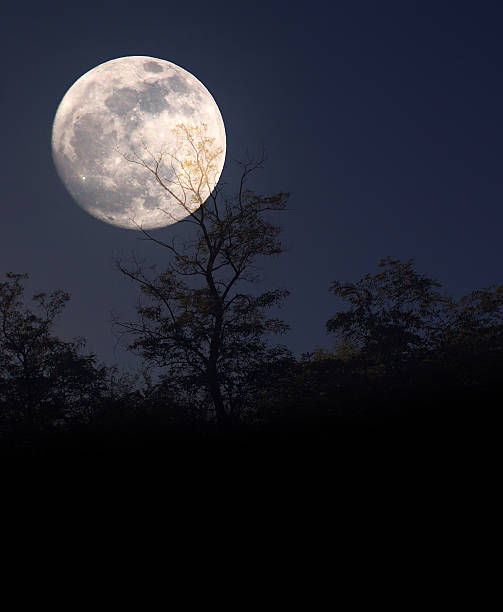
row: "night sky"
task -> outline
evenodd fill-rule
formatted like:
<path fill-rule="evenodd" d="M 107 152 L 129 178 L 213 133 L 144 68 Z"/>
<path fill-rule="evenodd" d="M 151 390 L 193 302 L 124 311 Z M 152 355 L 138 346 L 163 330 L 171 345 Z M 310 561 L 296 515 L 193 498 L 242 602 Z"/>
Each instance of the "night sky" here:
<path fill-rule="evenodd" d="M 110 310 L 132 314 L 139 290 L 114 269 L 113 258 L 135 251 L 159 265 L 167 255 L 159 246 L 138 240 L 139 232 L 117 228 L 96 220 L 73 202 L 56 173 L 51 154 L 51 127 L 60 99 L 81 75 L 107 60 L 130 55 L 146 55 L 168 60 L 191 72 L 209 89 L 221 111 L 227 131 L 227 160 L 222 180 L 233 180 L 232 160 L 267 149 L 267 162 L 255 185 L 260 192 L 290 191 L 290 210 L 280 215 L 288 251 L 278 259 L 269 260 L 264 271 L 267 285 L 292 290 L 282 315 L 293 327 L 283 341 L 297 353 L 331 345 L 324 324 L 339 305 L 327 291 L 332 280 L 357 280 L 386 256 L 415 259 L 417 270 L 439 279 L 453 296 L 503 280 L 501 261 L 503 126 L 503 49 L 499 3 L 429 2 L 293 2 L 214 3 L 189 1 L 97 7 L 79 3 L 54 13 L 3 12 L 0 19 L 0 36 L 4 66 L 0 87 L 3 144 L 0 149 L 2 183 L 1 272 L 29 272 L 31 292 L 61 288 L 73 296 L 59 327 L 63 339 L 81 335 L 88 339 L 88 348 L 109 363 L 132 364 L 131 358 L 116 348 L 110 325 Z M 155 232 L 161 238 L 178 233 L 176 225 Z"/>

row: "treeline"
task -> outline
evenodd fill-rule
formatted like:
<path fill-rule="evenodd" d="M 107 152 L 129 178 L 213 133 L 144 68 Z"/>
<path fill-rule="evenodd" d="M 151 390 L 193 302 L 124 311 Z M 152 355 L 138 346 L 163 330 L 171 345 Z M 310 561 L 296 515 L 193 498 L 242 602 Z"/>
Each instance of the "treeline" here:
<path fill-rule="evenodd" d="M 330 291 L 346 305 L 325 323 L 333 350 L 314 349 L 298 358 L 283 346 L 257 342 L 245 349 L 228 341 L 225 365 L 216 373 L 226 418 L 215 419 L 214 397 L 204 373 L 167 371 L 154 381 L 145 370 L 123 376 L 87 352 L 82 337 L 66 342 L 56 336 L 54 326 L 70 297 L 62 291 L 35 295 L 31 301 L 25 299 L 23 282 L 27 275 L 7 274 L 0 286 L 0 444 L 4 452 L 44 451 L 59 445 L 90 450 L 114 446 L 161 445 L 182 437 L 312 435 L 320 437 L 346 436 L 349 432 L 378 432 L 390 436 L 413 429 L 417 435 L 455 428 L 495 410 L 494 398 L 499 391 L 503 362 L 503 286 L 476 290 L 456 301 L 444 293 L 438 282 L 415 271 L 412 261 L 404 262 L 388 258 L 380 263 L 380 270 L 353 283 L 333 282 Z M 178 356 L 172 350 L 164 352 L 165 365 Z"/>

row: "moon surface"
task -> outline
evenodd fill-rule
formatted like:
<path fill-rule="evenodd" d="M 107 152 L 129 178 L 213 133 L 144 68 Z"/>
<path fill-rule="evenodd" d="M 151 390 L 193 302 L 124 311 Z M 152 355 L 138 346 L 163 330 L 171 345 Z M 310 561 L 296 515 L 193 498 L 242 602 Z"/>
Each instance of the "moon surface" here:
<path fill-rule="evenodd" d="M 224 124 L 216 102 L 202 83 L 187 71 L 166 60 L 143 56 L 132 56 L 111 60 L 95 67 L 76 81 L 63 97 L 55 116 L 52 134 L 52 151 L 58 173 L 69 192 L 79 205 L 96 218 L 116 226 L 131 229 L 151 229 L 173 224 L 189 215 L 177 198 L 183 198 L 182 187 L 176 184 L 176 177 L 188 155 L 187 143 L 180 139 L 180 125 L 204 136 L 219 153 L 215 158 L 214 169 L 206 185 L 201 188 L 196 208 L 207 199 L 218 181 L 225 161 L 226 139 Z M 158 174 L 174 195 L 169 194 L 143 164 L 151 165 L 163 154 Z"/>

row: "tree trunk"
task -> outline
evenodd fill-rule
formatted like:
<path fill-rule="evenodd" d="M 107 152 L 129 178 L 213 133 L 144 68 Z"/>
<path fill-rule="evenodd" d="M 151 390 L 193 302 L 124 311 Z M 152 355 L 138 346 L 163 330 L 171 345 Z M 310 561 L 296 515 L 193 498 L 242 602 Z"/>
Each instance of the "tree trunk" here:
<path fill-rule="evenodd" d="M 225 409 L 224 403 L 215 369 L 213 372 L 211 367 L 207 373 L 208 379 L 208 388 L 210 392 L 215 410 L 216 421 L 219 428 L 226 428 L 229 424 L 229 416 Z"/>
<path fill-rule="evenodd" d="M 220 336 L 223 316 L 219 310 L 215 317 L 215 324 L 211 340 L 209 357 L 207 369 L 207 380 L 208 388 L 212 398 L 215 411 L 217 425 L 220 429 L 224 429 L 228 427 L 230 423 L 230 419 L 225 407 L 218 378 L 217 363 L 220 351 L 220 344 L 221 340 Z"/>

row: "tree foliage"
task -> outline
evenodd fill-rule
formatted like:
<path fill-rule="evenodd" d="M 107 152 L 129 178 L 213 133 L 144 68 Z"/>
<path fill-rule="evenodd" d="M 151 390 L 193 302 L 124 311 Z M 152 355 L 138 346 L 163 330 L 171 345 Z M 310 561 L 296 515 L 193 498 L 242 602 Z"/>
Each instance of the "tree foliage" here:
<path fill-rule="evenodd" d="M 438 378 L 444 386 L 449 379 L 452 385 L 464 385 L 470 380 L 479 380 L 494 376 L 494 369 L 502 364 L 503 338 L 503 287 L 492 286 L 485 289 L 473 291 L 457 300 L 441 291 L 441 285 L 436 281 L 416 272 L 411 260 L 404 263 L 396 259 L 387 258 L 380 262 L 381 271 L 374 275 L 368 274 L 355 283 L 334 282 L 331 287 L 333 294 L 348 302 L 349 308 L 339 312 L 327 322 L 327 330 L 335 336 L 337 344 L 336 352 L 347 354 L 350 346 L 349 359 L 376 373 L 380 372 L 403 381 L 420 376 Z"/>
<path fill-rule="evenodd" d="M 396 259 L 388 258 L 380 261 L 381 271 L 373 275 L 369 273 L 355 283 L 343 283 L 335 280 L 330 289 L 333 294 L 349 303 L 349 308 L 334 315 L 327 323 L 327 330 L 336 336 L 339 352 L 359 354 L 364 359 L 382 365 L 389 371 L 399 371 L 408 360 L 417 358 L 438 345 L 443 328 L 453 308 L 452 300 L 437 290 L 442 286 L 436 281 L 414 271 L 412 259 L 404 263 Z"/>
<path fill-rule="evenodd" d="M 41 293 L 33 296 L 33 307 L 28 307 L 25 303 L 23 282 L 28 278 L 26 274 L 7 273 L 5 281 L 0 283 L 0 401 L 4 420 L 9 417 L 11 421 L 17 419 L 39 427 L 59 419 L 68 419 L 71 414 L 96 400 L 96 392 L 102 383 L 104 370 L 97 365 L 94 356 L 82 354 L 83 340 L 78 338 L 68 342 L 59 339 L 54 333 L 54 325 L 69 299 L 69 295 L 59 289 L 49 294 Z"/>
<path fill-rule="evenodd" d="M 298 358 L 282 347 L 267 343 L 267 333 L 284 330 L 283 323 L 267 316 L 267 309 L 278 302 L 274 292 L 246 293 L 235 284 L 224 299 L 217 300 L 204 281 L 191 282 L 190 276 L 176 273 L 176 253 L 171 251 L 172 269 L 148 277 L 142 265 L 124 271 L 143 286 L 143 301 L 138 310 L 138 320 L 119 323 L 129 335 L 132 348 L 147 359 L 147 363 L 162 366 L 163 375 L 157 380 L 147 369 L 137 376 L 121 376 L 115 368 L 105 368 L 83 352 L 84 340 L 63 341 L 56 336 L 54 326 L 69 297 L 62 291 L 35 295 L 31 303 L 23 297 L 26 275 L 8 274 L 0 286 L 0 448 L 10 441 L 43 445 L 47 433 L 74 448 L 152 447 L 160 448 L 213 432 L 210 419 L 217 409 L 210 369 L 217 315 L 222 314 L 216 364 L 216 379 L 226 418 L 241 416 L 241 427 L 232 428 L 232 436 L 238 432 L 265 433 L 264 439 L 279 440 L 293 432 L 296 440 L 308 440 L 309 431 L 338 444 L 361 438 L 365 431 L 387 437 L 416 435 L 422 440 L 433 431 L 451 432 L 461 422 L 470 423 L 478 414 L 487 419 L 494 408 L 493 397 L 499 392 L 503 358 L 503 287 L 494 286 L 473 291 L 457 300 L 444 294 L 438 282 L 416 272 L 412 263 L 389 258 L 381 262 L 381 270 L 352 283 L 334 282 L 332 291 L 349 305 L 329 319 L 328 326 L 337 339 L 333 350 L 317 349 Z M 176 245 L 177 252 L 194 259 L 195 270 L 212 255 L 209 247 L 205 259 Z M 211 274 L 221 293 L 229 285 L 217 284 L 224 266 Z M 185 258 L 183 274 L 189 270 Z"/>

